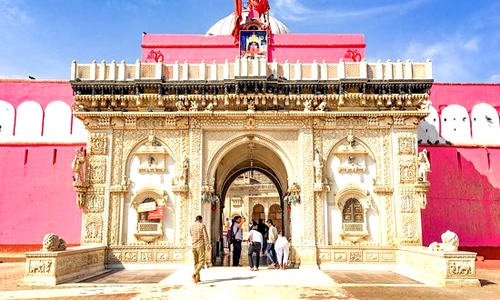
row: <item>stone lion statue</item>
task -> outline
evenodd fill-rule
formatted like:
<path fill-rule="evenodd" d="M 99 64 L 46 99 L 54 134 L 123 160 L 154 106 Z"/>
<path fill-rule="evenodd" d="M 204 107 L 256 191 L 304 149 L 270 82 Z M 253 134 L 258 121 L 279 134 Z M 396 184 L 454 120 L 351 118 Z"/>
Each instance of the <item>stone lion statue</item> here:
<path fill-rule="evenodd" d="M 457 234 L 448 230 L 446 232 L 441 235 L 442 243 L 434 242 L 429 245 L 429 249 L 432 251 L 454 252 L 458 251 L 459 241 Z"/>
<path fill-rule="evenodd" d="M 46 234 L 43 240 L 43 247 L 41 251 L 48 252 L 62 251 L 66 250 L 67 246 L 65 241 L 57 235 L 53 234 Z"/>

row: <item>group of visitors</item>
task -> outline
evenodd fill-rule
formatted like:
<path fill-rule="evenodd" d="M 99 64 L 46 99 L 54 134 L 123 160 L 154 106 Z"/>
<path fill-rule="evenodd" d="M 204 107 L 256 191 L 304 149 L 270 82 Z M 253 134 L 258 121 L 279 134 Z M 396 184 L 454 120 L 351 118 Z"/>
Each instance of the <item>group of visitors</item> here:
<path fill-rule="evenodd" d="M 251 272 L 259 270 L 261 251 L 266 254 L 269 268 L 278 268 L 285 271 L 288 260 L 289 250 L 289 244 L 287 238 L 277 231 L 271 218 L 264 224 L 262 218 L 257 225 L 255 221 L 251 222 L 248 239 L 249 245 L 248 254 Z M 192 238 L 192 249 L 195 269 L 192 278 L 195 283 L 200 282 L 200 271 L 203 267 L 205 263 L 205 250 L 210 251 L 211 249 L 210 242 L 205 225 L 204 226 L 202 216 L 198 215 L 195 220 L 190 229 L 190 234 Z M 227 219 L 226 228 L 228 228 L 228 241 L 233 247 L 233 267 L 240 266 L 241 251 L 241 247 L 243 239 L 243 226 L 247 220 L 243 217 L 236 215 L 230 223 Z"/>
<path fill-rule="evenodd" d="M 256 227 L 255 221 L 252 221 L 252 225 L 248 227 L 250 228 L 248 241 L 249 241 L 248 259 L 249 257 L 250 270 L 257 271 L 259 267 L 260 263 L 261 250 L 265 249 L 263 253 L 267 255 L 268 268 L 278 268 L 282 270 L 286 269 L 289 251 L 289 244 L 287 239 L 281 233 L 279 234 L 271 219 L 267 220 L 266 225 L 263 224 L 263 220 L 259 218 L 259 222 Z M 236 264 L 233 258 L 233 267 L 240 263 Z M 254 253 L 256 257 L 254 262 Z"/>

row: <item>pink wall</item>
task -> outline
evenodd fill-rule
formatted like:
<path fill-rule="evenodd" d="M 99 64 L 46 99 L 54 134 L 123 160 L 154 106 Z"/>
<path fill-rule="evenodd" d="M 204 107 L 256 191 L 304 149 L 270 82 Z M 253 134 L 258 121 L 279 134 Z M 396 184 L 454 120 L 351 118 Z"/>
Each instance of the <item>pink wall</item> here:
<path fill-rule="evenodd" d="M 45 234 L 50 233 L 58 234 L 71 244 L 79 244 L 81 229 L 81 213 L 76 204 L 76 196 L 72 183 L 72 176 L 71 165 L 74 155 L 74 149 L 78 146 L 45 146 L 0 146 L 0 244 L 41 244 Z M 58 150 L 55 163 L 54 162 L 54 149 Z M 25 165 L 25 154 L 28 150 L 27 162 Z"/>
<path fill-rule="evenodd" d="M 455 232 L 459 237 L 461 246 L 478 247 L 500 247 L 500 173 L 500 148 L 476 148 L 434 147 L 426 147 L 429 152 L 432 172 L 428 175 L 431 187 L 427 197 L 428 201 L 427 209 L 422 211 L 423 242 L 427 245 L 434 241 L 440 241 L 440 235 L 447 230 Z"/>
<path fill-rule="evenodd" d="M 269 61 L 276 59 L 282 64 L 286 60 L 292 63 L 299 60 L 303 63 L 312 63 L 315 59 L 319 62 L 325 60 L 330 63 L 336 63 L 342 58 L 347 61 L 353 61 L 345 56 L 347 50 L 356 50 L 364 59 L 365 51 L 364 35 L 350 34 L 280 34 L 272 35 L 272 43 L 269 49 Z M 156 62 L 152 59 L 146 59 L 151 50 L 160 51 L 164 56 L 164 62 L 168 64 L 177 62 L 182 63 L 186 61 L 193 63 L 199 63 L 203 60 L 207 63 L 217 62 L 222 64 L 226 59 L 232 62 L 238 54 L 238 46 L 234 44 L 234 38 L 230 36 L 175 35 L 165 34 L 148 34 L 143 36 L 142 49 L 142 62 Z"/>
<path fill-rule="evenodd" d="M 48 233 L 58 234 L 71 244 L 80 244 L 81 211 L 77 208 L 75 200 L 76 195 L 72 183 L 71 163 L 74 156 L 74 149 L 84 145 L 43 145 L 39 146 L 19 145 L 0 145 L 0 245 L 19 244 L 41 244 L 44 235 Z M 0 99 L 8 102 L 16 108 L 25 101 L 36 101 L 44 108 L 52 101 L 62 101 L 68 104 L 72 103 L 72 88 L 68 81 L 14 80 L 0 80 Z M 28 152 L 27 163 L 24 165 L 26 149 Z M 57 149 L 56 160 L 54 164 L 54 149 Z"/>
<path fill-rule="evenodd" d="M 28 101 L 34 101 L 39 103 L 44 109 L 50 102 L 57 101 L 62 101 L 70 105 L 73 103 L 73 92 L 69 81 L 57 80 L 18 80 L 0 79 L 0 99 L 10 103 L 16 108 L 23 102 Z"/>
<path fill-rule="evenodd" d="M 457 104 L 465 107 L 470 112 L 474 106 L 474 105 L 482 103 L 487 103 L 495 107 L 499 112 L 500 108 L 500 84 L 492 84 L 470 83 L 465 84 L 455 83 L 436 83 L 432 86 L 430 99 L 432 102 L 434 107 L 439 111 L 439 106 L 446 105 Z"/>

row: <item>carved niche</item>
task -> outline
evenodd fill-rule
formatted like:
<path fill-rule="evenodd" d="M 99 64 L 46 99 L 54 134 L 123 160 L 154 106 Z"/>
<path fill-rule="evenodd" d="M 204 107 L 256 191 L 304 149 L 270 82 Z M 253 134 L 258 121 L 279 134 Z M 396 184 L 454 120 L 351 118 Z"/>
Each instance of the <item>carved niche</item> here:
<path fill-rule="evenodd" d="M 369 153 L 364 146 L 358 143 L 355 139 L 353 135 L 348 135 L 344 144 L 338 147 L 338 149 L 333 153 L 340 159 L 340 164 L 338 168 L 338 172 L 352 172 L 356 173 L 359 172 L 363 173 L 366 169 L 366 158 L 368 157 Z"/>
<path fill-rule="evenodd" d="M 139 159 L 140 163 L 137 168 L 138 172 L 144 173 L 157 172 L 165 172 L 166 168 L 167 151 L 161 144 L 154 136 L 149 136 L 148 140 L 145 144 L 138 148 L 135 154 Z"/>
<path fill-rule="evenodd" d="M 150 218 L 151 212 L 157 212 L 162 209 L 165 213 L 167 201 L 165 191 L 155 184 L 147 184 L 136 192 L 131 199 L 131 207 L 135 209 L 136 213 L 138 214 L 136 230 L 134 234 L 137 240 L 141 240 L 150 243 L 162 237 L 164 233 L 163 234 L 162 218 Z"/>

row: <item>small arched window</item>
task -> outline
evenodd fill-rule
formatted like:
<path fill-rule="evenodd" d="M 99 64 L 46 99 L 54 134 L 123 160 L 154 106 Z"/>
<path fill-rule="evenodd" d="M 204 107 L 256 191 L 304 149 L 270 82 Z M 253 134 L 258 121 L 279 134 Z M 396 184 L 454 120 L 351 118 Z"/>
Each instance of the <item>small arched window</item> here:
<path fill-rule="evenodd" d="M 346 223 L 363 223 L 364 221 L 364 212 L 363 208 L 358 200 L 354 198 L 349 198 L 346 202 L 344 206 L 342 215 L 343 217 L 343 222 Z"/>

